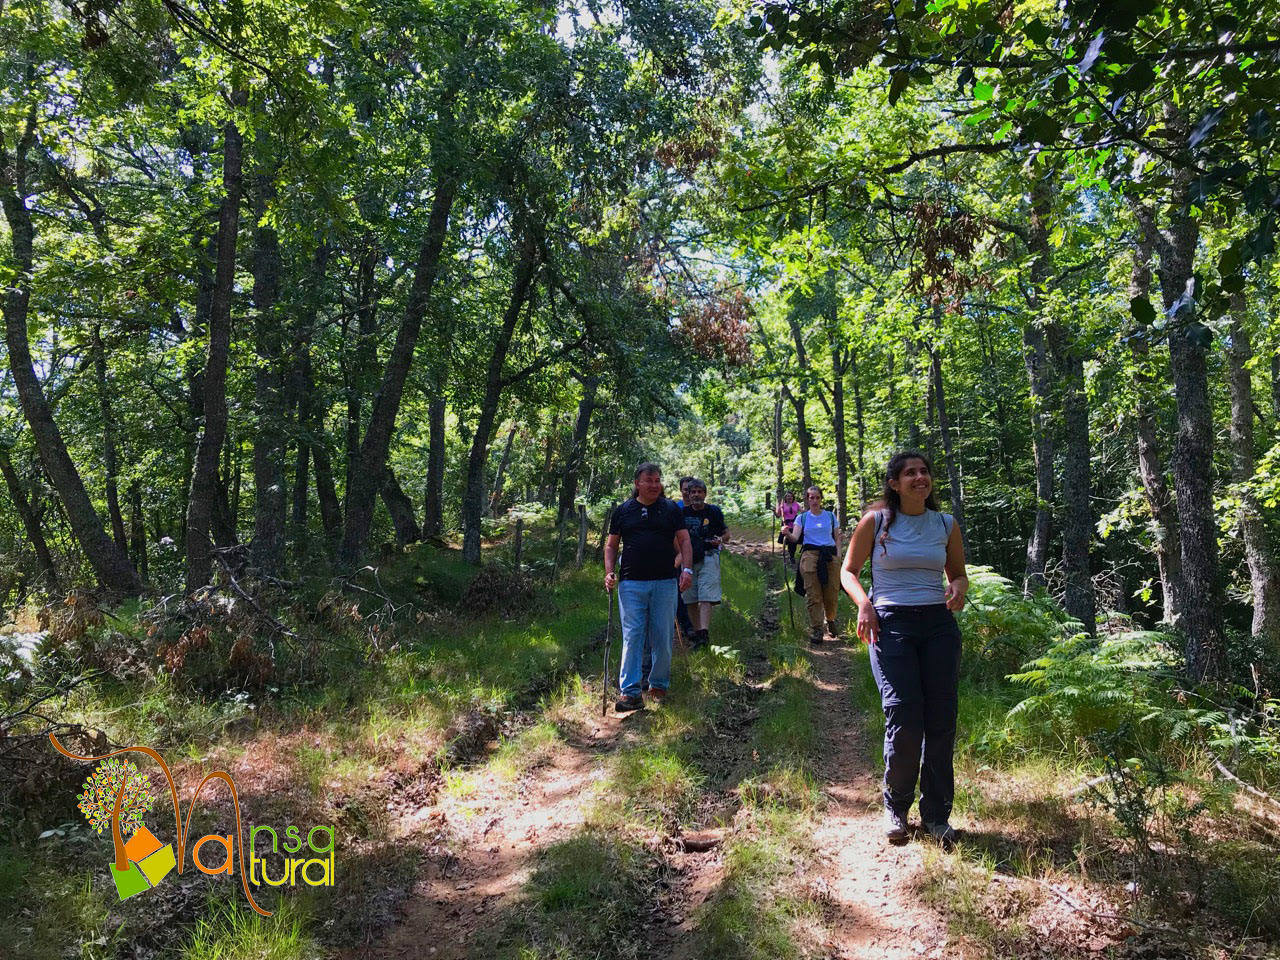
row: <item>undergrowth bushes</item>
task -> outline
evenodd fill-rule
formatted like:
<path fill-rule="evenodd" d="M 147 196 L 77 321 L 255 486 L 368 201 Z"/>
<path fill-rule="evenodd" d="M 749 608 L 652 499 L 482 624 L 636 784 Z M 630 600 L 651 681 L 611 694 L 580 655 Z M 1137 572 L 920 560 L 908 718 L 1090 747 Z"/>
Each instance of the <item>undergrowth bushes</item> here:
<path fill-rule="evenodd" d="M 972 569 L 969 603 L 960 618 L 965 639 L 964 674 L 969 689 L 1006 703 L 1009 709 L 1001 718 L 988 713 L 972 742 L 979 753 L 994 757 L 1006 750 L 1060 754 L 1064 759 L 1101 762 L 1108 755 L 1158 752 L 1179 766 L 1194 766 L 1202 754 L 1230 760 L 1264 783 L 1276 776 L 1280 755 L 1280 701 L 1262 691 L 1256 672 L 1252 689 L 1240 685 L 1194 686 L 1186 683 L 1179 637 L 1165 632 L 1132 630 L 1089 637 L 1047 597 L 1026 597 L 1008 580 L 982 567 Z"/>

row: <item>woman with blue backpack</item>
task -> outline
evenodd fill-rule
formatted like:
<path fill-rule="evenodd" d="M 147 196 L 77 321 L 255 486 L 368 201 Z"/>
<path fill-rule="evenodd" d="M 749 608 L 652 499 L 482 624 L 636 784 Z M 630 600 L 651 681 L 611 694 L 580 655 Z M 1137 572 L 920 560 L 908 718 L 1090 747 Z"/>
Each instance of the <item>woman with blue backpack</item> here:
<path fill-rule="evenodd" d="M 839 587 L 839 571 L 837 558 L 840 548 L 840 531 L 833 513 L 823 508 L 822 490 L 815 485 L 806 489 L 807 510 L 799 514 L 792 523 L 783 527 L 782 532 L 788 542 L 800 545 L 802 550 L 798 570 L 802 579 L 810 625 L 810 643 L 822 644 L 825 632 L 838 637 L 837 606 Z"/>
<path fill-rule="evenodd" d="M 930 460 L 914 450 L 893 455 L 887 466 L 882 501 L 865 511 L 855 530 L 840 574 L 844 590 L 858 606 L 857 634 L 869 647 L 871 667 L 880 692 L 885 719 L 883 792 L 886 838 L 892 844 L 904 843 L 909 835 L 908 813 L 915 799 L 917 778 L 920 784 L 919 812 L 924 830 L 941 844 L 950 845 L 957 835 L 949 823 L 954 795 L 953 751 L 956 732 L 961 636 L 954 614 L 963 607 L 968 586 L 962 537 L 953 517 L 941 511 L 934 493 Z M 872 588 L 869 596 L 858 577 L 870 556 Z"/>

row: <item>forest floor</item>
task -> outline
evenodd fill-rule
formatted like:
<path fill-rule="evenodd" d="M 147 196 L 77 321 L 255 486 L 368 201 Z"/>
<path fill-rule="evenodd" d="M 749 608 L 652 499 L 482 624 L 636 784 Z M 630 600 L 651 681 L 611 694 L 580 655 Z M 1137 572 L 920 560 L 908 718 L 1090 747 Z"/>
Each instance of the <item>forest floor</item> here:
<path fill-rule="evenodd" d="M 338 887 L 282 894 L 271 922 L 234 910 L 233 891 L 191 871 L 167 883 L 167 895 L 113 904 L 95 877 L 105 859 L 99 839 L 67 831 L 45 841 L 62 872 L 0 852 L 31 890 L 14 938 L 36 958 L 65 955 L 72 942 L 61 929 L 79 929 L 82 956 L 305 960 L 315 957 L 548 960 L 672 958 L 1055 958 L 1259 957 L 1280 955 L 1257 933 L 1241 939 L 1216 896 L 1268 903 L 1280 826 L 1260 816 L 1251 825 L 1254 860 L 1237 860 L 1238 887 L 1206 873 L 1197 899 L 1180 891 L 1143 906 L 1112 823 L 1083 802 L 1079 767 L 993 759 L 965 745 L 988 716 L 1002 716 L 1007 704 L 963 691 L 956 817 L 963 839 L 948 852 L 918 834 L 899 847 L 883 841 L 880 798 L 881 714 L 864 647 L 850 639 L 809 646 L 803 602 L 787 589 L 782 562 L 762 537 L 733 545 L 708 650 L 676 652 L 671 696 L 639 713 L 601 711 L 602 598 L 592 570 L 580 571 L 554 607 L 457 629 L 456 640 L 384 665 L 399 692 L 330 691 L 282 716 L 226 725 L 216 741 L 173 764 L 184 798 L 211 767 L 228 769 L 238 783 L 247 823 L 336 823 Z M 233 826 L 231 805 L 211 796 L 195 831 Z M 1222 849 L 1242 856 L 1243 846 L 1223 828 Z M 614 620 L 611 671 L 615 676 L 621 640 Z M 75 864 L 92 879 L 77 882 Z"/>
<path fill-rule="evenodd" d="M 394 829 L 401 840 L 436 851 L 388 933 L 347 956 L 436 958 L 594 956 L 597 944 L 622 956 L 863 958 L 1185 956 L 1197 952 L 1159 936 L 1173 931 L 1127 924 L 1107 891 L 1045 865 L 1038 876 L 1018 876 L 995 852 L 1020 846 L 1019 823 L 1000 822 L 1015 805 L 1035 812 L 1035 799 L 1024 797 L 989 816 L 960 818 L 970 835 L 949 853 L 919 835 L 897 847 L 882 838 L 876 722 L 868 722 L 869 699 L 854 689 L 854 673 L 868 670 L 864 651 L 845 641 L 798 649 L 805 613 L 800 600 L 782 592 L 766 543 L 746 543 L 733 551 L 768 571 L 758 608 L 746 603 L 752 633 L 746 669 L 718 691 L 719 704 L 683 759 L 701 771 L 679 814 L 667 809 L 657 822 L 626 822 L 628 784 L 620 755 L 642 749 L 663 706 L 627 716 L 601 715 L 592 690 L 529 721 L 558 731 L 520 750 L 521 764 L 513 777 L 509 757 L 459 773 L 432 803 L 402 812 Z M 761 753 L 761 725 L 780 721 L 812 728 L 801 765 L 814 797 L 773 800 L 787 789 Z M 572 871 L 623 869 L 611 858 L 576 860 L 573 844 L 611 831 L 648 857 L 643 882 L 628 890 Z M 635 901 L 624 917 L 591 913 L 598 883 Z M 771 711 L 765 697 L 780 677 L 796 680 L 804 704 Z M 784 848 L 766 871 L 741 869 L 760 846 Z M 799 617 L 799 629 L 781 629 L 778 597 Z M 1045 819 L 1041 840 L 1056 844 L 1061 816 Z M 557 911 L 602 930 L 555 922 Z M 792 807 L 781 825 L 761 810 Z M 657 779 L 638 788 L 662 791 Z"/>

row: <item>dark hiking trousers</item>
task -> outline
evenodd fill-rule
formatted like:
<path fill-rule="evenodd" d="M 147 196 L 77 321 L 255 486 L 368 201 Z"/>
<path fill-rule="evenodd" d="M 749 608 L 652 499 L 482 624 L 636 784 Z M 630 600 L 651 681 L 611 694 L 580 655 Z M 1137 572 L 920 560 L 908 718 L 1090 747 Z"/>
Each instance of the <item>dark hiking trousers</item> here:
<path fill-rule="evenodd" d="M 956 729 L 961 635 L 953 614 L 942 603 L 923 606 L 886 606 L 878 609 L 880 638 L 869 648 L 872 670 L 880 692 L 886 720 L 884 743 L 884 801 L 887 807 L 905 816 L 914 802 L 917 775 L 921 786 L 920 815 L 925 824 L 946 822 L 950 816 L 954 795 L 953 752 Z"/>

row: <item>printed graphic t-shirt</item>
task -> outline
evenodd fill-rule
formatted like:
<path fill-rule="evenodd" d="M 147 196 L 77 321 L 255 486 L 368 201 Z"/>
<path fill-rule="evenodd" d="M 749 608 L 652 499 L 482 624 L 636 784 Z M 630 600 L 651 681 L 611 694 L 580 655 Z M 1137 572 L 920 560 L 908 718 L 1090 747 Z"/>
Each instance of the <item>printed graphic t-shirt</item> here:
<path fill-rule="evenodd" d="M 661 497 L 647 507 L 633 497 L 618 507 L 611 518 L 609 534 L 620 536 L 622 543 L 620 578 L 624 580 L 657 580 L 675 578 L 679 571 L 674 565 L 674 538 L 683 525 L 682 511 L 671 501 Z"/>
<path fill-rule="evenodd" d="M 683 521 L 692 538 L 695 531 L 699 532 L 705 544 L 710 538 L 717 537 L 727 532 L 727 527 L 722 510 L 718 506 L 706 504 L 702 510 L 694 510 L 690 505 L 685 505 L 683 509 Z M 707 546 L 708 553 L 719 548 Z"/>

